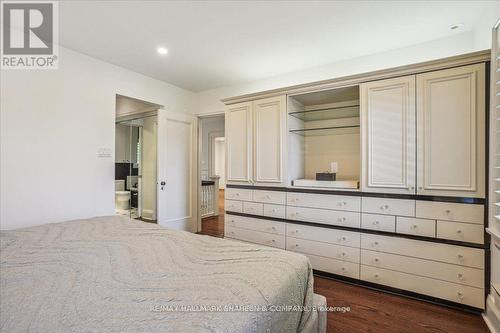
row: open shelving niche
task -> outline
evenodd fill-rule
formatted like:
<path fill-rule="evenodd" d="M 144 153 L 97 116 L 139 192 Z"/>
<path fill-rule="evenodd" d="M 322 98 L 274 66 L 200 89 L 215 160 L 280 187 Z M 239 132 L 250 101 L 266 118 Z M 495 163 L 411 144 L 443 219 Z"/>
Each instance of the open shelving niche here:
<path fill-rule="evenodd" d="M 361 163 L 360 153 L 360 112 L 359 85 L 328 90 L 288 96 L 287 110 L 288 114 L 288 186 L 351 190 L 359 190 L 359 184 Z M 338 162 L 337 181 L 315 181 L 316 172 L 330 171 L 331 162 Z"/>

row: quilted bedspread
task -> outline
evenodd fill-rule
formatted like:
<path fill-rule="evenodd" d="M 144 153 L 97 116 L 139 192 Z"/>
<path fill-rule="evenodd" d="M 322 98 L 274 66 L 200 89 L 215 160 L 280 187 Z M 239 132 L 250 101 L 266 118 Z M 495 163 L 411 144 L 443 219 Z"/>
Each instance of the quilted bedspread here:
<path fill-rule="evenodd" d="M 158 225 L 129 219 L 125 217 L 111 216 L 57 223 L 1 232 L 0 247 L 0 332 L 240 332 L 312 332 L 317 312 L 286 308 L 285 306 L 312 306 L 313 280 L 311 265 L 305 256 L 283 250 L 167 229 Z"/>

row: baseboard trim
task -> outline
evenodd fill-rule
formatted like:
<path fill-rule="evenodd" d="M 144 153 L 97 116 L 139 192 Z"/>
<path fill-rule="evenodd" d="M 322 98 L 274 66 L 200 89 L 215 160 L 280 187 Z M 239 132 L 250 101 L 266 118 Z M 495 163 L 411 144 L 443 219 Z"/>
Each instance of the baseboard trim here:
<path fill-rule="evenodd" d="M 486 305 L 486 309 L 482 316 L 491 333 L 500 333 L 500 297 L 496 294 L 496 301 L 494 295 L 490 294 L 487 298 Z"/>

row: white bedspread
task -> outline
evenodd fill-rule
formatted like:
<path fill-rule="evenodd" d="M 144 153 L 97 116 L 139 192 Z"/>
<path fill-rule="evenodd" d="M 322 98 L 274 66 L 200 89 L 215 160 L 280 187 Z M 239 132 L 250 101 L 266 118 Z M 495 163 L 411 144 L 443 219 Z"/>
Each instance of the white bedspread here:
<path fill-rule="evenodd" d="M 284 311 L 250 312 L 204 311 L 231 304 L 244 310 L 243 306 L 284 305 L 313 306 L 313 279 L 311 266 L 305 256 L 277 249 L 171 230 L 153 224 L 112 216 L 50 224 L 28 228 L 1 232 L 0 269 L 0 331 L 5 332 L 201 332 L 279 332 L 314 331 L 317 324 L 317 312 Z M 185 310 L 202 310 L 198 312 L 176 311 L 175 306 L 185 306 Z"/>

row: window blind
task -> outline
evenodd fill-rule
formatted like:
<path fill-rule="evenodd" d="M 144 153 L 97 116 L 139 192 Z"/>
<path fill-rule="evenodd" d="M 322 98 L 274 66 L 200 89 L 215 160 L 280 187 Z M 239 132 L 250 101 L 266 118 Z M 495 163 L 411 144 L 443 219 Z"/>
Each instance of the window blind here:
<path fill-rule="evenodd" d="M 491 248 L 491 262 L 492 268 L 491 281 L 493 289 L 500 294 L 500 35 L 499 31 L 500 19 L 493 29 L 493 33 L 491 55 L 491 79 L 490 88 L 491 94 L 490 98 L 491 102 L 490 107 L 490 171 L 489 176 L 490 180 L 489 189 L 489 226 L 487 230 L 490 234 L 492 243 Z"/>

